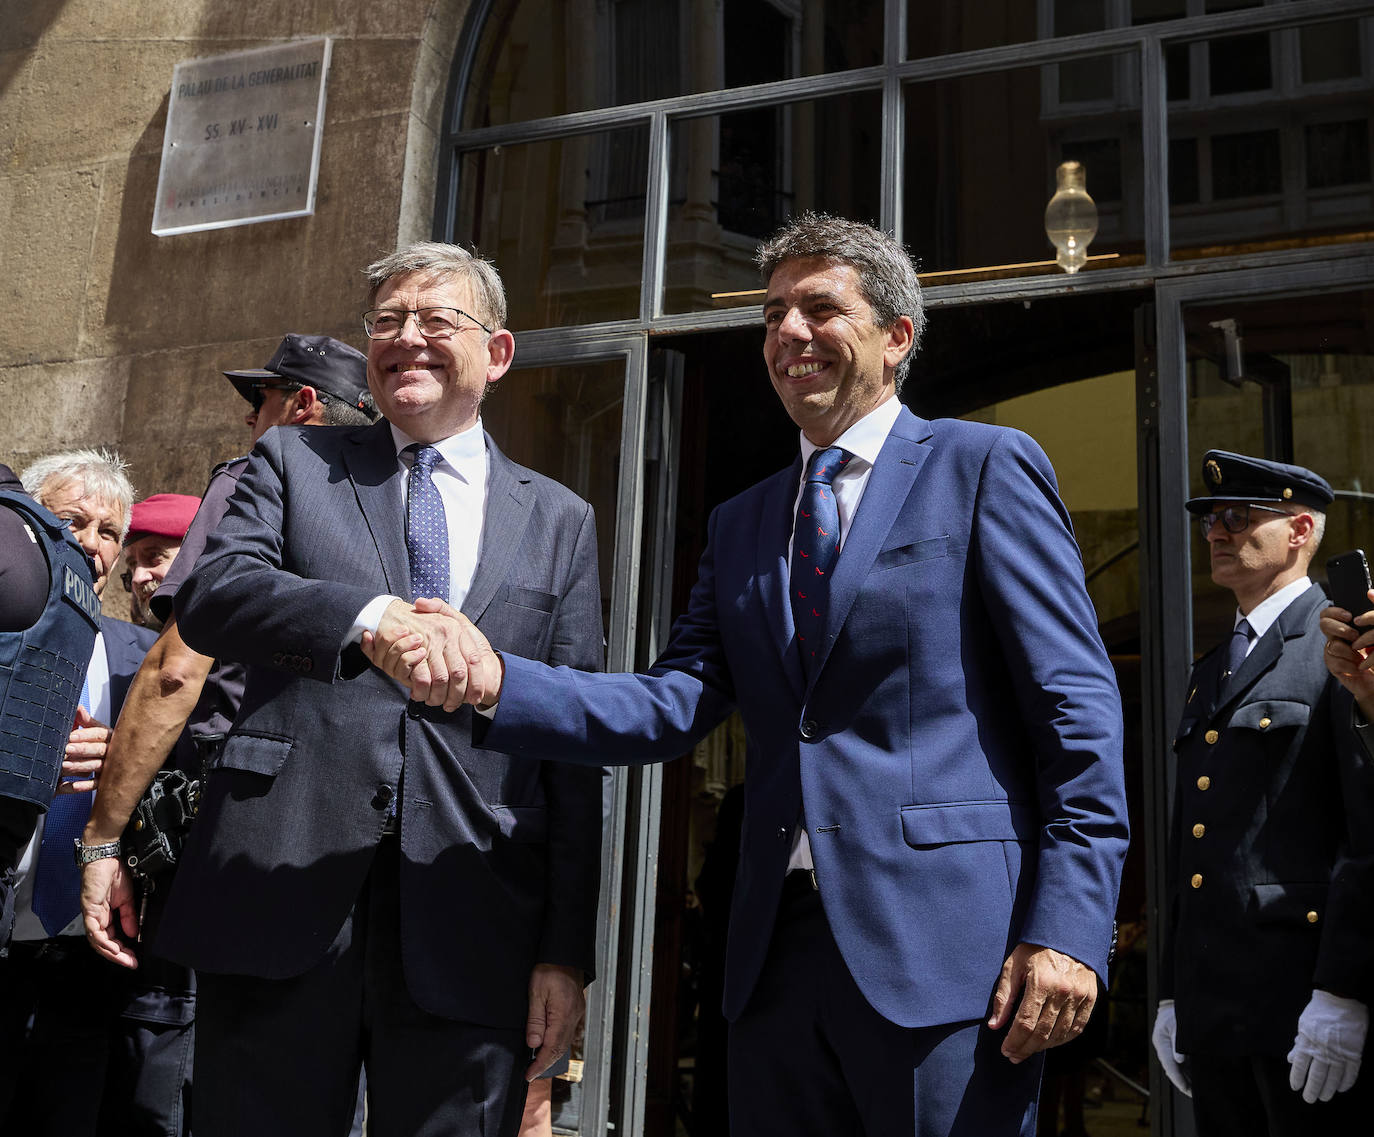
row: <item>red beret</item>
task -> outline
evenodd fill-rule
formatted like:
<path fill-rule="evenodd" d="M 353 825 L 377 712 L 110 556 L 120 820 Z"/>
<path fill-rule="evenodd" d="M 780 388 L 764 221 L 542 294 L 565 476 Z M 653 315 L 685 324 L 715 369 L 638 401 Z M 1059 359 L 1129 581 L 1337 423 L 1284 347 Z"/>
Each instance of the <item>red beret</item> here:
<path fill-rule="evenodd" d="M 153 494 L 132 506 L 130 527 L 125 541 L 126 545 L 144 536 L 156 536 L 178 541 L 183 539 L 202 500 L 197 496 L 171 493 Z"/>

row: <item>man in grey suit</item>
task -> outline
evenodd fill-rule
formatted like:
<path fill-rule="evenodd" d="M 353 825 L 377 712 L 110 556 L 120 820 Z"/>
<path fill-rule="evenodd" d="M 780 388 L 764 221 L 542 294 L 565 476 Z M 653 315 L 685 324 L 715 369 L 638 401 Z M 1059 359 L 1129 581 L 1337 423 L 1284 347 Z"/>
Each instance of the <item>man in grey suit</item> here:
<path fill-rule="evenodd" d="M 603 641 L 592 509 L 565 488 L 507 460 L 480 428 L 480 400 L 510 366 L 514 351 L 500 279 L 491 265 L 457 247 L 425 243 L 370 266 L 368 383 L 385 421 L 359 428 L 276 427 L 260 440 L 220 524 L 175 604 L 183 637 L 196 651 L 248 665 L 242 708 L 213 772 L 155 944 L 162 953 L 196 967 L 200 980 L 195 1131 L 199 1137 L 253 1133 L 338 1134 L 347 1132 L 360 1063 L 366 1066 L 373 1136 L 517 1132 L 526 1082 L 567 1050 L 593 964 L 600 839 L 600 772 L 522 759 L 470 755 L 470 715 L 447 690 L 448 672 L 462 665 L 442 619 L 413 605 L 418 597 L 446 597 L 496 640 L 552 663 L 599 668 Z M 419 702 L 368 664 L 356 646 L 364 632 L 392 631 L 413 628 L 429 648 Z"/>

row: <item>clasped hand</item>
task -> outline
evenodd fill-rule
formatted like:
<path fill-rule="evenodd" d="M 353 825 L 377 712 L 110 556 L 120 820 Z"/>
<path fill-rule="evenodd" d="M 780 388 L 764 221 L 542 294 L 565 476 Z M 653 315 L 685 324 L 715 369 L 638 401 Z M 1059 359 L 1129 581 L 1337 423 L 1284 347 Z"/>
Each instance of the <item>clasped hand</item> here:
<path fill-rule="evenodd" d="M 361 647 L 369 662 L 409 690 L 410 699 L 451 712 L 466 703 L 487 708 L 498 700 L 503 670 L 500 659 L 485 638 L 467 618 L 439 598 L 418 598 L 413 606 L 397 599 L 387 607 L 375 633 L 363 632 Z"/>

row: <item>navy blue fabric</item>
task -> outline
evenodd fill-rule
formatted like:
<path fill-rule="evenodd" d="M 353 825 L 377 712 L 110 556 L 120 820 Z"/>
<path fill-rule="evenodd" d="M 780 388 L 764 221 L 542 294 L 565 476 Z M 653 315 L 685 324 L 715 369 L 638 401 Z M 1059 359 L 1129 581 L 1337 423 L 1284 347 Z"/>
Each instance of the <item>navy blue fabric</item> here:
<path fill-rule="evenodd" d="M 1010 947 L 1021 941 L 1054 947 L 1105 974 L 1127 832 L 1120 697 L 1083 581 L 1081 558 L 1047 458 L 1029 437 L 1009 429 L 951 420 L 927 421 L 902 411 L 882 448 L 833 573 L 825 640 L 814 679 L 807 683 L 792 630 L 786 553 L 801 462 L 721 505 L 713 515 L 695 589 L 649 674 L 588 676 L 519 659 L 504 643 L 505 679 L 495 720 L 479 739 L 497 750 L 597 764 L 650 762 L 679 756 L 738 705 L 748 737 L 745 817 L 730 929 L 724 1009 L 731 1019 L 743 1013 L 763 970 L 797 821 L 804 807 L 825 915 L 845 962 L 867 1001 L 887 1020 L 911 1028 L 980 1018 Z"/>
<path fill-rule="evenodd" d="M 26 519 L 50 564 L 47 601 L 39 621 L 24 631 L 0 633 L 0 794 L 47 807 L 54 793 L 67 738 L 72 726 L 82 681 L 99 627 L 99 601 L 95 594 L 91 563 L 65 523 L 24 494 L 0 491 L 0 506 L 14 511 Z"/>
<path fill-rule="evenodd" d="M 1174 742 L 1178 766 L 1171 815 L 1160 992 L 1176 1002 L 1178 1050 L 1186 1054 L 1285 1056 L 1294 1042 L 1299 1017 L 1316 986 L 1374 1006 L 1374 768 L 1374 762 L 1352 729 L 1352 698 L 1326 671 L 1319 613 L 1330 603 L 1319 587 L 1311 587 L 1291 602 L 1259 640 L 1218 696 L 1212 696 L 1225 665 L 1225 643 L 1204 655 L 1195 665 Z"/>
<path fill-rule="evenodd" d="M 48 936 L 58 935 L 78 914 L 81 874 L 73 855 L 74 841 L 83 831 L 92 809 L 94 791 L 57 795 L 50 806 L 45 822 L 36 865 L 32 907 Z M 84 679 L 77 705 L 90 713 L 89 684 Z"/>
<path fill-rule="evenodd" d="M 405 449 L 413 454 L 414 460 L 407 481 L 406 542 L 411 578 L 412 598 L 429 597 L 448 599 L 450 586 L 448 532 L 445 507 L 441 495 L 432 478 L 433 467 L 442 459 L 436 447 L 413 444 Z"/>
<path fill-rule="evenodd" d="M 849 461 L 849 455 L 839 447 L 814 451 L 803 479 L 795 521 L 789 583 L 794 623 L 804 668 L 809 676 L 813 673 L 828 610 L 830 577 L 840 546 L 840 519 L 832 485 L 833 479 Z"/>

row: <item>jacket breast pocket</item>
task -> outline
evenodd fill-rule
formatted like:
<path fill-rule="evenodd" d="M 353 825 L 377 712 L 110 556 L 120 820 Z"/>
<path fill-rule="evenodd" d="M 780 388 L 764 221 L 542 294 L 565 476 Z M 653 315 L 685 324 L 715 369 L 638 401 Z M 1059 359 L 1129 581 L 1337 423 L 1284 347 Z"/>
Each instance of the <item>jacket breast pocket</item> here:
<path fill-rule="evenodd" d="M 230 734 L 218 757 L 212 764 L 212 769 L 232 769 L 274 777 L 280 772 L 294 744 L 291 739 L 245 734 Z"/>
<path fill-rule="evenodd" d="M 1228 724 L 1230 728 L 1249 729 L 1262 733 L 1279 731 L 1284 728 L 1303 727 L 1308 723 L 1312 709 L 1307 703 L 1288 700 L 1262 699 L 1237 707 L 1230 716 Z"/>
<path fill-rule="evenodd" d="M 922 561 L 930 560 L 946 556 L 949 551 L 949 534 L 929 538 L 898 547 L 881 551 L 875 560 L 872 571 L 876 572 L 901 567 Z"/>
<path fill-rule="evenodd" d="M 528 588 L 509 584 L 503 586 L 498 595 L 498 599 L 512 606 L 528 609 L 551 615 L 555 609 L 557 597 L 552 594 Z"/>
<path fill-rule="evenodd" d="M 1262 925 L 1286 925 L 1317 927 L 1325 913 L 1330 887 L 1329 882 L 1276 882 L 1253 885 L 1252 900 L 1256 923 Z"/>

